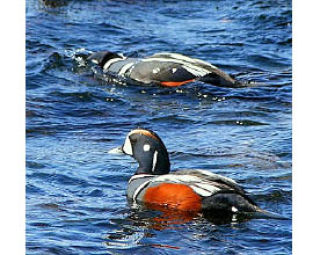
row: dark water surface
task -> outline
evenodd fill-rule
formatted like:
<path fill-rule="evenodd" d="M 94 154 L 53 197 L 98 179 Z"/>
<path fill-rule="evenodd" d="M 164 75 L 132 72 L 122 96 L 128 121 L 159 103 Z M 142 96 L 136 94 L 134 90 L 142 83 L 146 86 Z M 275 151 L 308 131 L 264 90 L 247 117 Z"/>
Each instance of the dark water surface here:
<path fill-rule="evenodd" d="M 28 254 L 252 254 L 291 254 L 291 220 L 254 220 L 218 225 L 200 217 L 190 221 L 180 221 L 173 218 L 164 219 L 159 213 L 145 210 L 131 209 L 126 200 L 126 183 L 138 165 L 131 158 L 108 154 L 108 150 L 122 143 L 127 132 L 139 126 L 155 130 L 162 138 L 170 153 L 173 168 L 203 168 L 235 179 L 249 192 L 254 200 L 263 208 L 291 218 L 292 193 L 291 178 L 291 1 L 272 0 L 178 1 L 61 1 L 58 7 L 47 6 L 37 0 L 28 0 L 26 6 L 27 96 L 26 101 L 27 131 L 27 206 L 26 246 Z M 178 52 L 208 61 L 239 78 L 264 82 L 267 86 L 257 88 L 237 89 L 220 88 L 199 82 L 177 88 L 150 88 L 107 84 L 93 76 L 92 72 L 77 56 L 87 52 L 107 49 L 141 57 L 162 51 Z"/>

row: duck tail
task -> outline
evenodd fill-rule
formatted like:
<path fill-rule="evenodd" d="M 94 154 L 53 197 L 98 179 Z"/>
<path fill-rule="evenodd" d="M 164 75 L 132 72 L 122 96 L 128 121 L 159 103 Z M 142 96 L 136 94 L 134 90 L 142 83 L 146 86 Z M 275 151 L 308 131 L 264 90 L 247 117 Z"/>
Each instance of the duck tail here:
<path fill-rule="evenodd" d="M 270 219 L 285 220 L 289 220 L 289 218 L 283 216 L 277 213 L 271 212 L 258 208 L 257 211 L 253 212 L 246 212 L 245 215 L 250 218 L 259 219 Z"/>
<path fill-rule="evenodd" d="M 235 77 L 227 74 L 218 69 L 204 76 L 199 79 L 200 81 L 214 85 L 219 87 L 234 88 L 244 88 L 257 87 L 266 86 L 266 84 L 260 82 L 250 81 L 242 81 L 235 79 Z"/>
<path fill-rule="evenodd" d="M 260 82 L 250 81 L 240 81 L 236 80 L 235 82 L 235 86 L 233 87 L 238 88 L 243 88 L 258 87 L 266 86 L 268 85 Z"/>

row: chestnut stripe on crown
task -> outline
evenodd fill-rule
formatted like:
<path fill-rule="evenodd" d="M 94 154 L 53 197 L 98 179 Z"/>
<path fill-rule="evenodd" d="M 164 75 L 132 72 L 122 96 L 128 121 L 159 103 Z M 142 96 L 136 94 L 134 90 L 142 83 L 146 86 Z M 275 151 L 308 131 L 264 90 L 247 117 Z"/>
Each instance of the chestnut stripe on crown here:
<path fill-rule="evenodd" d="M 133 134 L 141 134 L 152 138 L 153 139 L 154 139 L 160 142 L 158 138 L 159 137 L 157 137 L 149 131 L 148 130 L 140 129 L 134 129 L 136 130 L 132 130 L 129 134 L 128 136 L 132 135 Z"/>

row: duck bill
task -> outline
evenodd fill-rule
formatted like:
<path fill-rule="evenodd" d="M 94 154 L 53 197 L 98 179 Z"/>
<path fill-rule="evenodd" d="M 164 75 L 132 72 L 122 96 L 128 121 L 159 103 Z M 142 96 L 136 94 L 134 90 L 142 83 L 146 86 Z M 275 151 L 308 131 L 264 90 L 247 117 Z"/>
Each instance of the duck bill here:
<path fill-rule="evenodd" d="M 120 155 L 121 154 L 125 154 L 123 150 L 123 146 L 119 146 L 119 147 L 114 148 L 108 151 L 108 153 L 112 154 L 116 154 Z"/>

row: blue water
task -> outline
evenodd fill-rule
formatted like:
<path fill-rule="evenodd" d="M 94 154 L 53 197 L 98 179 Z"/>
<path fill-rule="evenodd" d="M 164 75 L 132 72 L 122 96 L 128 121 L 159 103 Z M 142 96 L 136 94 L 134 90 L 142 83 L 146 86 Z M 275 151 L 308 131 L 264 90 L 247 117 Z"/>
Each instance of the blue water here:
<path fill-rule="evenodd" d="M 291 254 L 291 236 L 292 232 L 291 141 L 291 0 L 152 1 L 61 1 L 59 6 L 47 5 L 38 0 L 27 0 L 26 5 L 26 76 L 27 86 L 26 101 L 27 131 L 26 174 L 26 254 L 273 254 Z M 162 216 L 157 212 L 130 208 L 126 200 L 126 183 L 137 167 L 132 158 L 109 154 L 108 150 L 122 143 L 127 132 L 139 126 L 152 129 L 160 135 L 169 151 L 173 169 L 184 168 L 203 168 L 235 179 L 247 190 L 260 207 L 289 218 L 289 220 L 269 220 L 261 219 L 223 224 L 215 224 L 207 219 L 198 217 L 190 221 L 159 220 Z M 257 81 L 267 84 L 263 87 L 240 89 L 219 88 L 199 82 L 177 88 L 139 87 L 108 84 L 93 75 L 92 70 L 81 62 L 80 55 L 99 50 L 109 50 L 140 57 L 163 51 L 178 52 L 210 62 L 240 79 Z"/>

